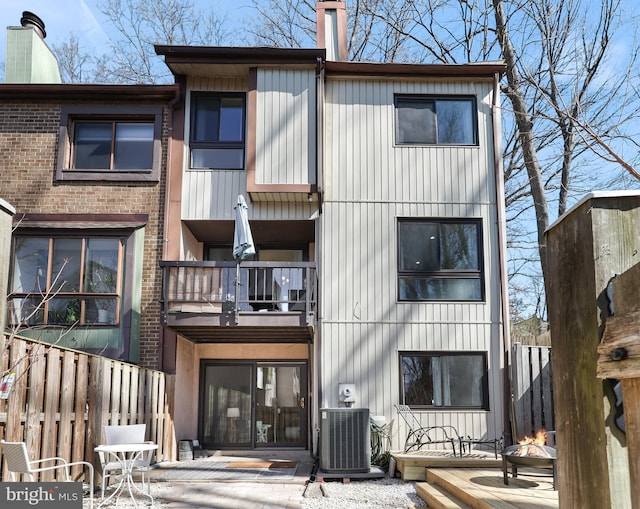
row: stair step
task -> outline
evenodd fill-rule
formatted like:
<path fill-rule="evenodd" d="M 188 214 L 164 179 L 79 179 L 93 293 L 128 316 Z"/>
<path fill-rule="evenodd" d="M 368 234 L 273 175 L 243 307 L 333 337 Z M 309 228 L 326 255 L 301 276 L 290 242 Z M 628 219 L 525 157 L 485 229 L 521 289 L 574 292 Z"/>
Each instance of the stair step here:
<path fill-rule="evenodd" d="M 521 490 L 516 483 L 526 482 L 519 479 L 512 479 L 508 487 L 503 482 L 502 472 L 497 472 L 487 478 L 484 471 L 478 471 L 478 476 L 485 476 L 486 483 L 482 486 L 470 480 L 469 472 L 474 472 L 473 468 L 466 471 L 452 469 L 426 469 L 426 481 L 430 484 L 438 486 L 441 490 L 460 500 L 464 504 L 473 509 L 515 509 L 525 507 L 531 507 L 557 509 L 558 505 L 557 492 L 546 489 L 536 490 L 529 487 Z"/>
<path fill-rule="evenodd" d="M 418 482 L 416 485 L 416 491 L 419 497 L 426 502 L 429 509 L 471 509 L 471 507 L 464 503 L 441 487 L 424 482 Z"/>

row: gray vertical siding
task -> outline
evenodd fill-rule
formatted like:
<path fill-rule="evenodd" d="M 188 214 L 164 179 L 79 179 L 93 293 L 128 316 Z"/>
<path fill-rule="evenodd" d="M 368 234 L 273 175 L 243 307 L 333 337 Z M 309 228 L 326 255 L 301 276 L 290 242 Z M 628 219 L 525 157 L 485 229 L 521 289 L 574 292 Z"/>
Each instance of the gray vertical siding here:
<path fill-rule="evenodd" d="M 491 138 L 491 83 L 348 80 L 335 80 L 326 83 L 325 120 L 325 189 L 320 238 L 322 248 L 320 272 L 322 301 L 320 339 L 317 344 L 320 367 L 320 405 L 338 405 L 337 387 L 340 382 L 356 382 L 358 394 L 357 406 L 369 407 L 372 412 L 394 420 L 394 447 L 400 447 L 406 435 L 405 423 L 399 421 L 393 406 L 400 399 L 399 351 L 451 350 L 484 351 L 488 354 L 490 411 L 421 411 L 420 416 L 424 425 L 453 424 L 464 435 L 498 437 L 502 434 L 502 360 L 495 195 Z M 486 301 L 481 303 L 417 303 L 397 301 L 397 217 L 469 217 L 482 219 Z M 394 93 L 453 94 L 475 96 L 477 101 L 479 147 L 436 146 L 428 147 L 394 147 L 395 112 L 393 102 Z"/>
<path fill-rule="evenodd" d="M 259 69 L 257 76 L 258 104 L 257 108 L 256 149 L 256 184 L 316 184 L 315 170 L 316 150 L 315 130 L 316 126 L 316 87 L 314 70 Z"/>
<path fill-rule="evenodd" d="M 256 177 L 258 184 L 316 184 L 316 142 L 315 138 L 316 120 L 315 71 L 287 70 L 258 70 Z M 246 194 L 246 172 L 237 170 L 189 169 L 188 149 L 190 101 L 188 96 L 186 107 L 187 117 L 185 123 L 185 153 L 182 198 L 182 219 L 231 219 L 232 208 L 238 194 Z M 253 219 L 295 219 L 308 218 L 315 208 L 303 203 L 280 203 L 275 211 L 273 205 L 255 205 Z M 189 81 L 189 91 L 246 91 L 248 87 L 247 80 L 226 78 L 214 79 L 196 78 Z"/>
<path fill-rule="evenodd" d="M 185 134 L 184 167 L 182 186 L 182 219 L 232 219 L 233 205 L 238 195 L 246 193 L 246 173 L 242 171 L 226 171 L 203 169 L 193 170 L 189 168 L 189 152 L 188 148 L 190 124 L 190 94 L 187 94 L 187 99 L 185 107 Z M 246 91 L 248 87 L 247 79 L 233 78 L 220 78 L 216 79 L 198 78 L 190 78 L 188 84 L 188 92 L 199 91 Z"/>

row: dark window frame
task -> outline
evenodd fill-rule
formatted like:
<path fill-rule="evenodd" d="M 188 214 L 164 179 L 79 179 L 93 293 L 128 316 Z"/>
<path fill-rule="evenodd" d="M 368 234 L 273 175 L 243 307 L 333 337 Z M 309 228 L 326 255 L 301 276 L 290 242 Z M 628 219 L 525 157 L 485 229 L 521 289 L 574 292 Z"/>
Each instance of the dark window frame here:
<path fill-rule="evenodd" d="M 241 171 L 246 168 L 247 143 L 247 94 L 244 92 L 210 92 L 199 91 L 191 93 L 190 116 L 189 143 L 189 158 L 188 169 L 199 170 L 205 169 Z M 242 100 L 242 113 L 241 140 L 235 141 L 196 140 L 197 128 L 197 117 L 198 101 L 201 99 L 211 99 L 214 98 L 233 98 Z M 240 167 L 227 167 L 223 165 L 214 167 L 204 166 L 193 166 L 193 150 L 208 150 L 206 149 L 219 150 L 240 150 L 242 162 Z"/>
<path fill-rule="evenodd" d="M 467 147 L 474 147 L 479 145 L 477 100 L 475 96 L 461 95 L 438 95 L 416 94 L 394 94 L 395 123 L 395 144 L 400 147 L 413 146 L 444 146 Z M 468 143 L 440 142 L 438 139 L 437 114 L 437 103 L 445 101 L 466 101 L 471 104 L 472 124 L 472 142 Z M 434 105 L 432 109 L 436 123 L 434 132 L 436 139 L 432 141 L 427 140 L 407 142 L 401 140 L 401 121 L 399 117 L 399 103 L 410 103 L 429 104 Z"/>
<path fill-rule="evenodd" d="M 399 302 L 485 302 L 485 272 L 483 250 L 483 231 L 481 218 L 433 218 L 399 217 L 397 221 L 397 298 Z M 474 225 L 476 229 L 477 270 L 459 270 L 445 269 L 414 271 L 402 268 L 402 248 L 401 227 L 402 223 L 419 223 L 441 225 L 447 224 Z M 478 298 L 465 298 L 461 299 L 451 298 L 402 298 L 402 280 L 441 280 L 445 284 L 447 279 L 468 280 L 479 280 L 480 294 Z"/>
<path fill-rule="evenodd" d="M 407 404 L 411 409 L 424 410 L 471 410 L 490 411 L 489 394 L 489 385 L 488 356 L 486 351 L 399 351 L 399 398 L 400 404 Z M 481 394 L 480 398 L 482 401 L 480 405 L 445 405 L 444 403 L 439 405 L 420 405 L 407 402 L 405 384 L 404 361 L 405 357 L 446 358 L 462 357 L 463 356 L 472 356 L 481 358 L 482 364 L 482 379 Z M 449 382 L 454 382 L 458 379 L 452 376 Z M 440 398 L 445 398 L 441 393 Z M 436 384 L 434 384 L 434 391 Z"/>
<path fill-rule="evenodd" d="M 59 129 L 58 156 L 56 171 L 56 181 L 95 181 L 128 182 L 134 181 L 145 182 L 159 182 L 161 172 L 162 150 L 162 132 L 163 108 L 159 106 L 86 105 L 62 106 Z M 79 122 L 83 123 L 88 122 L 105 123 L 109 122 L 134 123 L 149 123 L 153 125 L 152 156 L 152 168 L 128 169 L 99 168 L 91 169 L 77 169 L 73 167 L 75 140 L 75 124 Z"/>

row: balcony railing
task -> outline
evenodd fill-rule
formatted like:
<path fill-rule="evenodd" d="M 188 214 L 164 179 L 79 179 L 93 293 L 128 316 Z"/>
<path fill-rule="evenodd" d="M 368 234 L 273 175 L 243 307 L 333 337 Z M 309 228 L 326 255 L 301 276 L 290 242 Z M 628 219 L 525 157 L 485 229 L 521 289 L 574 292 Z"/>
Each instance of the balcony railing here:
<path fill-rule="evenodd" d="M 237 325 L 239 315 L 257 313 L 292 313 L 304 315 L 307 323 L 315 316 L 316 304 L 316 265 L 312 262 L 216 262 L 162 261 L 161 266 L 163 270 L 163 289 L 162 304 L 165 323 L 168 315 L 175 313 L 190 313 L 232 315 Z"/>

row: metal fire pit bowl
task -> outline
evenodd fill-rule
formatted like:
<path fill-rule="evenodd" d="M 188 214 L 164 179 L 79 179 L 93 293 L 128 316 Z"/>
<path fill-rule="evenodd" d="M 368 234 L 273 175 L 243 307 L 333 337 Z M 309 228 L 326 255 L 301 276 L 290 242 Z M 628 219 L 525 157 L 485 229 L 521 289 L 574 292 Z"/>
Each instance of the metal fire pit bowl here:
<path fill-rule="evenodd" d="M 552 469 L 553 473 L 553 489 L 556 490 L 556 464 L 557 458 L 555 448 L 544 445 L 530 444 L 519 444 L 504 448 L 501 453 L 502 457 L 502 461 L 504 484 L 508 485 L 508 466 L 511 466 L 512 476 L 517 479 L 518 471 L 518 467 L 540 468 L 545 469 Z M 521 456 L 516 453 L 523 447 L 534 448 L 539 449 L 540 455 L 525 455 Z"/>

